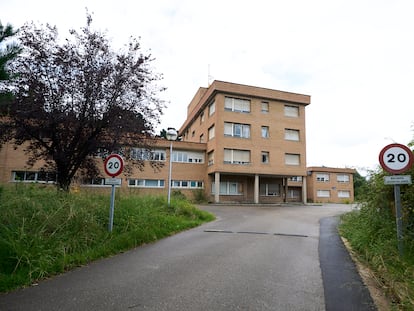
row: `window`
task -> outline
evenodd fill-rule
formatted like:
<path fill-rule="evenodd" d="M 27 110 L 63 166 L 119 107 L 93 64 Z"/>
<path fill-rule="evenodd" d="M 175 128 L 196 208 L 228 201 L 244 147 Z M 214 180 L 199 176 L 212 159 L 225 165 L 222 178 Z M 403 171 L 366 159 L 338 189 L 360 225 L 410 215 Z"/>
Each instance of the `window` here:
<path fill-rule="evenodd" d="M 260 195 L 263 196 L 280 196 L 280 184 L 272 183 L 266 184 L 268 183 L 262 183 L 264 184 L 260 184 Z"/>
<path fill-rule="evenodd" d="M 298 154 L 285 154 L 285 164 L 288 165 L 300 165 L 300 155 Z"/>
<path fill-rule="evenodd" d="M 248 150 L 227 149 L 224 149 L 224 163 L 233 164 L 249 164 L 250 162 L 250 151 Z"/>
<path fill-rule="evenodd" d="M 293 199 L 297 199 L 301 197 L 301 190 L 299 189 L 288 189 L 287 194 L 287 198 Z"/>
<path fill-rule="evenodd" d="M 338 190 L 338 198 L 350 198 L 350 191 L 344 190 Z"/>
<path fill-rule="evenodd" d="M 337 182 L 340 183 L 349 183 L 350 181 L 350 176 L 347 174 L 338 174 L 337 177 Z"/>
<path fill-rule="evenodd" d="M 214 151 L 212 151 L 208 153 L 208 165 L 213 165 L 214 163 Z"/>
<path fill-rule="evenodd" d="M 328 198 L 330 197 L 330 190 L 317 190 L 317 197 L 321 197 Z"/>
<path fill-rule="evenodd" d="M 261 112 L 264 113 L 268 113 L 269 111 L 269 102 L 266 102 L 262 101 L 261 104 Z"/>
<path fill-rule="evenodd" d="M 199 140 L 200 143 L 204 143 L 204 134 L 201 134 Z"/>
<path fill-rule="evenodd" d="M 164 184 L 164 180 L 146 179 L 129 179 L 128 182 L 128 186 L 131 187 L 153 188 L 163 188 L 165 183 Z"/>
<path fill-rule="evenodd" d="M 261 162 L 264 163 L 269 163 L 269 152 L 266 151 L 262 151 L 261 154 Z"/>
<path fill-rule="evenodd" d="M 224 134 L 225 136 L 229 136 L 243 138 L 250 138 L 250 125 L 246 124 L 231 123 L 225 122 L 224 125 Z"/>
<path fill-rule="evenodd" d="M 298 141 L 299 141 L 299 130 L 289 129 L 285 129 L 285 140 Z"/>
<path fill-rule="evenodd" d="M 214 102 L 210 103 L 208 107 L 209 115 L 210 117 L 213 113 L 214 115 L 215 109 L 215 102 L 213 101 Z"/>
<path fill-rule="evenodd" d="M 12 171 L 12 176 L 11 178 L 13 182 L 28 182 L 47 183 L 55 183 L 57 179 L 57 174 L 53 172 L 41 171 Z"/>
<path fill-rule="evenodd" d="M 290 181 L 297 182 L 302 182 L 302 176 L 293 176 L 289 178 Z"/>
<path fill-rule="evenodd" d="M 243 193 L 242 184 L 237 182 L 229 181 L 222 181 L 221 180 L 219 189 L 220 187 L 219 194 L 222 195 L 242 195 Z M 215 182 L 212 182 L 212 186 L 211 188 L 212 194 L 215 194 Z"/>
<path fill-rule="evenodd" d="M 202 181 L 198 181 L 180 180 L 172 180 L 172 187 L 175 188 L 199 188 L 197 189 L 203 188 L 203 183 Z"/>
<path fill-rule="evenodd" d="M 261 129 L 261 134 L 262 138 L 269 138 L 269 127 L 267 126 L 262 126 Z"/>
<path fill-rule="evenodd" d="M 329 182 L 329 174 L 325 173 L 317 173 L 316 176 L 316 180 L 320 182 Z"/>
<path fill-rule="evenodd" d="M 195 135 L 195 131 L 193 129 L 192 133 L 192 137 L 196 136 Z"/>
<path fill-rule="evenodd" d="M 132 148 L 131 153 L 131 158 L 136 160 L 147 161 L 165 161 L 166 159 L 166 154 L 165 150 L 151 150 L 143 148 Z"/>
<path fill-rule="evenodd" d="M 179 151 L 178 151 L 173 151 L 172 157 L 172 161 L 174 162 L 193 163 L 204 163 L 204 153 L 200 152 Z"/>
<path fill-rule="evenodd" d="M 81 182 L 82 186 L 105 186 L 105 179 L 100 177 L 96 177 L 94 178 L 83 178 Z"/>
<path fill-rule="evenodd" d="M 300 107 L 296 106 L 285 105 L 284 108 L 284 115 L 288 117 L 299 117 L 299 108 Z"/>
<path fill-rule="evenodd" d="M 228 111 L 239 112 L 250 112 L 250 100 L 234 98 L 230 97 L 225 97 L 225 100 L 224 109 Z"/>
<path fill-rule="evenodd" d="M 210 140 L 214 138 L 215 136 L 215 129 L 214 125 L 208 129 L 208 139 Z"/>
<path fill-rule="evenodd" d="M 204 121 L 205 117 L 204 116 L 204 112 L 201 112 L 200 117 L 200 123 L 201 125 Z"/>

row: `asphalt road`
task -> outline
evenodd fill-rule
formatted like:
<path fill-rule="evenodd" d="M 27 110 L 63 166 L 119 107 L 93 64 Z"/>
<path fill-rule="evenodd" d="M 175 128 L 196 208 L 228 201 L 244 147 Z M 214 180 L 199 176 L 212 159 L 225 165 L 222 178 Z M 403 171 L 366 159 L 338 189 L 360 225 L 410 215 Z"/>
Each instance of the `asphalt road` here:
<path fill-rule="evenodd" d="M 351 209 L 351 205 L 299 206 L 222 206 L 209 205 L 200 207 L 216 214 L 217 220 L 199 227 L 107 259 L 101 260 L 22 290 L 0 295 L 0 310 L 195 310 L 329 310 L 375 310 L 369 295 L 335 231 L 337 218 L 333 217 Z"/>

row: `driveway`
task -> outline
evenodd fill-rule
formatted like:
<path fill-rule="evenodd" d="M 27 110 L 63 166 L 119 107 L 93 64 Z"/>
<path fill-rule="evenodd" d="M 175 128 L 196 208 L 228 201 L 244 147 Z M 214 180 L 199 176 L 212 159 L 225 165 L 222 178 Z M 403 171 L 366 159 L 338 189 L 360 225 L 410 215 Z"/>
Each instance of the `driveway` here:
<path fill-rule="evenodd" d="M 123 254 L 95 262 L 89 265 L 40 283 L 36 286 L 0 296 L 0 310 L 227 310 L 375 310 L 368 294 L 360 295 L 354 301 L 336 299 L 349 292 L 366 292 L 351 262 L 342 260 L 348 256 L 337 239 L 335 230 L 337 218 L 331 218 L 352 209 L 352 205 L 292 206 L 257 205 L 249 206 L 206 205 L 199 207 L 217 215 L 218 220 L 162 240 L 156 243 L 139 247 Z M 354 274 L 354 278 L 346 279 L 333 271 L 342 271 L 344 275 Z M 333 253 L 328 248 L 342 250 Z M 321 235 L 325 242 L 318 243 Z"/>

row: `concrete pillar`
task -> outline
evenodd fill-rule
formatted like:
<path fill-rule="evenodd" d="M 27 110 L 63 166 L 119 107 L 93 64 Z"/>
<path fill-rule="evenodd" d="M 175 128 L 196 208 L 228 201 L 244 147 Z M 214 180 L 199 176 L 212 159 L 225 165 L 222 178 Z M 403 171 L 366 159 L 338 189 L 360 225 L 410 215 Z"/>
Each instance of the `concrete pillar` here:
<path fill-rule="evenodd" d="M 307 178 L 308 177 L 304 176 L 302 178 L 302 200 L 305 205 L 307 202 Z"/>
<path fill-rule="evenodd" d="M 215 172 L 215 187 L 214 185 L 215 189 L 215 193 L 214 197 L 215 203 L 219 203 L 220 201 L 220 174 L 219 172 Z"/>
<path fill-rule="evenodd" d="M 255 176 L 254 185 L 254 203 L 257 204 L 259 203 L 259 175 L 256 174 Z"/>
<path fill-rule="evenodd" d="M 288 179 L 286 176 L 284 179 L 284 186 L 285 184 L 284 191 L 284 201 L 285 203 L 288 202 Z"/>

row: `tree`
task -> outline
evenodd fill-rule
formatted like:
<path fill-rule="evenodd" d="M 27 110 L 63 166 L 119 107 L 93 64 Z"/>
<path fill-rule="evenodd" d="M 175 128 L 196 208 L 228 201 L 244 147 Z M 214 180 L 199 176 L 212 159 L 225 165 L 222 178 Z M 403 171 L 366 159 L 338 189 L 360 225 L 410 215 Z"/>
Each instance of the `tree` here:
<path fill-rule="evenodd" d="M 7 64 L 19 54 L 21 50 L 17 44 L 13 43 L 8 43 L 7 40 L 13 37 L 17 33 L 13 29 L 12 25 L 8 24 L 4 27 L 0 21 L 0 81 L 5 81 L 11 78 L 6 68 Z M 0 88 L 0 114 L 2 113 L 3 109 L 7 102 L 11 100 L 12 96 L 11 92 L 3 91 Z"/>
<path fill-rule="evenodd" d="M 90 155 L 115 152 L 122 152 L 129 162 L 142 168 L 143 162 L 131 159 L 131 148 L 136 147 L 151 149 L 154 136 L 153 132 L 164 107 L 164 102 L 156 96 L 165 89 L 155 83 L 163 77 L 151 71 L 150 64 L 153 59 L 150 55 L 142 55 L 140 45 L 137 39 L 131 38 L 125 49 L 118 52 L 114 52 L 104 34 L 91 29 L 92 17 L 88 13 L 86 25 L 80 31 L 70 30 L 70 36 L 63 42 L 59 41 L 57 28 L 49 25 L 37 27 L 32 23 L 26 24 L 20 29 L 18 38 L 24 52 L 11 62 L 10 69 L 15 78 L 10 80 L 7 86 L 15 95 L 8 108 L 8 116 L 0 119 L 0 144 L 12 140 L 18 146 L 24 144 L 29 166 L 39 161 L 44 161 L 43 170 L 57 173 L 57 186 L 67 191 L 76 174 L 81 173 L 90 176 L 97 176 L 98 172 L 96 160 Z"/>

